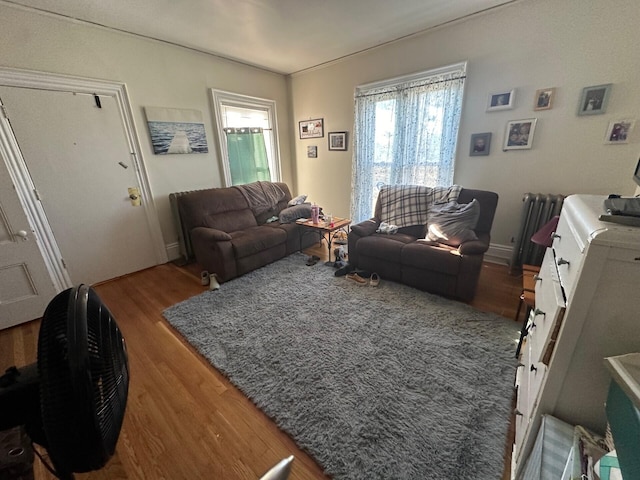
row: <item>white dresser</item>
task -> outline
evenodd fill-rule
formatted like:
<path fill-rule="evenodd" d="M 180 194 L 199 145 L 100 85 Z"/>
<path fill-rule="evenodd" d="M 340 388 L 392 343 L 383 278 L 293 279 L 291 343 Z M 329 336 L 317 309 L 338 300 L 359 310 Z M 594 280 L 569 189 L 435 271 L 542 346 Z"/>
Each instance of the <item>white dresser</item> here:
<path fill-rule="evenodd" d="M 606 419 L 604 406 L 611 378 L 604 364 L 604 358 L 640 350 L 640 227 L 630 227 L 598 221 L 606 196 L 572 195 L 565 199 L 552 248 L 547 249 L 536 284 L 535 307 L 528 320 L 529 333 L 523 346 L 516 379 L 517 395 L 515 435 L 512 462 L 512 477 L 518 478 L 535 441 L 543 414 L 550 414 L 570 424 L 584 426 L 600 433 L 605 431 Z"/>

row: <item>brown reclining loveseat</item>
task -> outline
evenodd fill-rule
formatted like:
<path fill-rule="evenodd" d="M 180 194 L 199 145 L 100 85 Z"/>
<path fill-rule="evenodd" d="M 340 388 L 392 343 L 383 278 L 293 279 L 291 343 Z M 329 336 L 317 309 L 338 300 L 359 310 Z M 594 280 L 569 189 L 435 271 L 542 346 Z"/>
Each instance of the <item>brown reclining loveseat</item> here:
<path fill-rule="evenodd" d="M 246 186 L 207 189 L 189 192 L 177 197 L 177 207 L 186 242 L 190 242 L 191 249 L 199 265 L 210 273 L 215 273 L 220 281 L 226 281 L 244 274 L 308 247 L 319 241 L 318 234 L 311 234 L 293 221 L 283 223 L 278 220 L 267 222 L 274 217 L 279 217 L 282 211 L 288 208 L 288 203 L 292 198 L 289 188 L 284 182 L 255 182 Z M 278 199 L 268 206 L 259 209 L 251 204 L 252 200 L 246 193 L 245 187 L 260 192 L 260 186 L 269 193 L 278 192 Z"/>
<path fill-rule="evenodd" d="M 413 225 L 400 228 L 395 234 L 377 233 L 381 223 L 381 213 L 380 196 L 376 204 L 374 218 L 352 226 L 348 238 L 349 263 L 351 267 L 369 272 L 375 272 L 383 279 L 396 281 L 426 291 L 466 301 L 472 300 L 475 294 L 484 256 L 489 247 L 491 229 L 499 196 L 493 192 L 462 188 L 457 199 L 457 204 L 467 204 L 475 198 L 479 204 L 479 217 L 474 232 L 478 238 L 462 242 L 459 246 L 424 241 L 427 231 L 427 225 Z"/>

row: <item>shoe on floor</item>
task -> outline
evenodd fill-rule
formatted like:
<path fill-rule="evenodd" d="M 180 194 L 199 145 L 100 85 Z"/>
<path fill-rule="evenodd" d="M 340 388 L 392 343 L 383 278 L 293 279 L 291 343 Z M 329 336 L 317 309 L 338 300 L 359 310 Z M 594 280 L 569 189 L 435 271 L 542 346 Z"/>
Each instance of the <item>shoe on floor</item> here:
<path fill-rule="evenodd" d="M 353 281 L 359 285 L 364 285 L 368 284 L 366 279 L 361 277 L 356 273 L 350 273 L 346 275 L 346 278 Z"/>
<path fill-rule="evenodd" d="M 209 273 L 206 271 L 202 271 L 201 274 L 201 283 L 204 287 L 205 286 L 209 285 Z"/>
<path fill-rule="evenodd" d="M 218 290 L 220 289 L 220 285 L 218 281 L 217 280 L 216 274 L 214 273 L 209 276 L 209 289 L 212 290 Z"/>
<path fill-rule="evenodd" d="M 320 259 L 320 257 L 319 257 L 315 255 L 309 257 L 306 263 L 307 266 L 311 266 L 316 264 Z"/>
<path fill-rule="evenodd" d="M 373 287 L 377 287 L 378 286 L 380 282 L 380 278 L 378 274 L 374 272 L 370 277 L 369 285 Z"/>
<path fill-rule="evenodd" d="M 356 273 L 361 277 L 367 279 L 369 279 L 374 272 L 359 269 L 355 269 L 355 273 Z"/>
<path fill-rule="evenodd" d="M 338 269 L 334 274 L 336 276 L 343 276 L 349 273 L 353 273 L 354 267 L 348 263 L 346 263 L 346 264 Z"/>

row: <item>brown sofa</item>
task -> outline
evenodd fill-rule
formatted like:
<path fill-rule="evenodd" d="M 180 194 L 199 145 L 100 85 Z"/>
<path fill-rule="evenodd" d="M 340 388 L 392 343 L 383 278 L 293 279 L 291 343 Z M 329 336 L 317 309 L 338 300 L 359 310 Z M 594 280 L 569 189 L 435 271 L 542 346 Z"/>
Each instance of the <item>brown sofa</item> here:
<path fill-rule="evenodd" d="M 288 185 L 278 182 L 273 184 L 278 186 L 284 193 L 282 199 L 266 211 L 256 214 L 246 197 L 239 188 L 234 187 L 206 189 L 185 193 L 176 198 L 178 212 L 186 243 L 190 242 L 190 249 L 199 265 L 210 273 L 215 273 L 220 281 L 226 281 L 244 274 L 308 247 L 319 241 L 319 236 L 304 229 L 293 221 L 289 223 L 282 223 L 278 220 L 267 224 L 267 220 L 280 214 L 287 206 L 292 197 Z"/>
<path fill-rule="evenodd" d="M 464 242 L 456 248 L 442 244 L 430 244 L 418 240 L 426 238 L 426 225 L 417 225 L 400 228 L 396 234 L 375 233 L 381 222 L 381 208 L 379 198 L 376 205 L 374 218 L 352 226 L 348 238 L 350 267 L 376 273 L 383 279 L 397 281 L 430 292 L 467 301 L 472 300 L 475 295 L 484 255 L 489 246 L 491 229 L 499 195 L 493 192 L 463 188 L 460 192 L 457 203 L 464 204 L 476 199 L 480 205 L 480 213 L 475 232 L 478 239 Z"/>

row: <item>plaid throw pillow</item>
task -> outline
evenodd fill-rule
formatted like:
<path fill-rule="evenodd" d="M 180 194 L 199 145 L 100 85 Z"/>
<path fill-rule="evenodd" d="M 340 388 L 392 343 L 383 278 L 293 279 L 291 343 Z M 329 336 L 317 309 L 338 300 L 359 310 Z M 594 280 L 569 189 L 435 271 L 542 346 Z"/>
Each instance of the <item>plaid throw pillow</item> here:
<path fill-rule="evenodd" d="M 381 210 L 381 222 L 401 227 L 426 224 L 430 206 L 437 203 L 445 203 L 457 200 L 459 194 L 462 187 L 457 185 L 446 187 L 429 187 L 413 185 L 400 185 L 396 186 L 384 186 L 380 188 L 379 198 Z"/>

